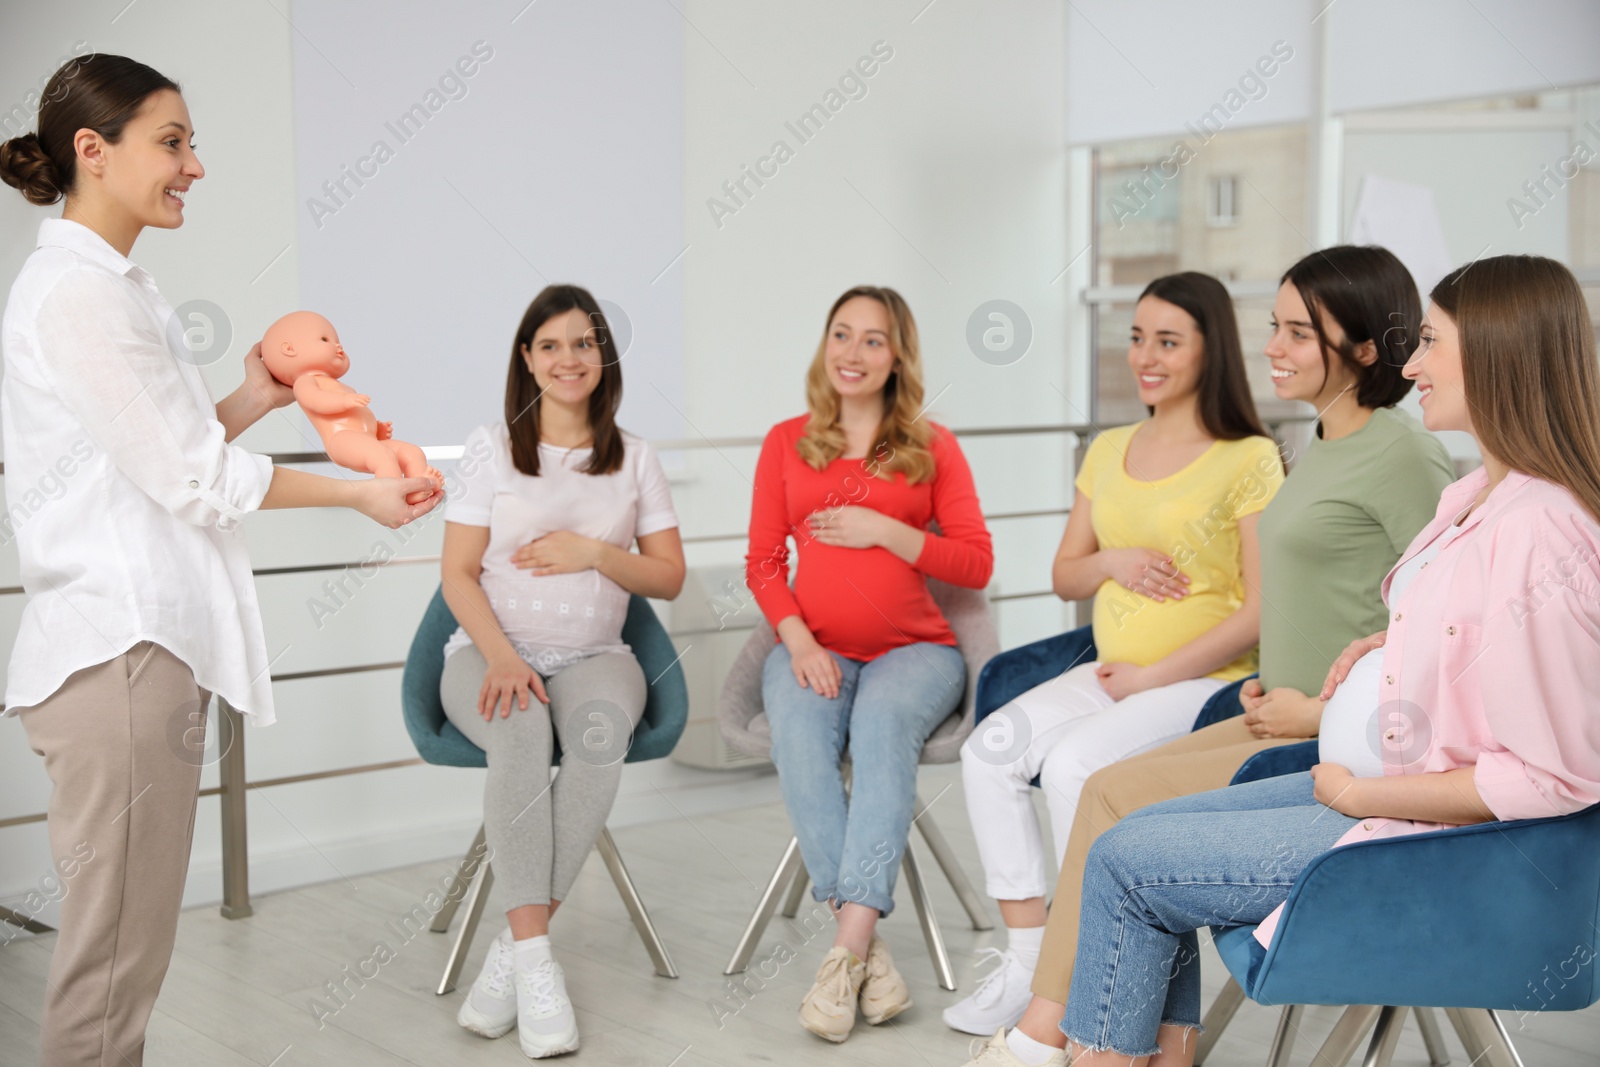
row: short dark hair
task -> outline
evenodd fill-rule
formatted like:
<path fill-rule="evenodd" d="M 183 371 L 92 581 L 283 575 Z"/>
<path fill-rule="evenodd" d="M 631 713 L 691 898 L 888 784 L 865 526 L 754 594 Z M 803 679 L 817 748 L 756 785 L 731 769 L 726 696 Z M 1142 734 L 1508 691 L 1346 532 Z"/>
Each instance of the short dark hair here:
<path fill-rule="evenodd" d="M 1401 373 L 1417 346 L 1422 310 L 1418 289 L 1406 266 L 1390 251 L 1380 246 L 1339 245 L 1311 253 L 1289 268 L 1280 281 L 1293 284 L 1307 307 L 1321 351 L 1325 373 L 1330 369 L 1331 351 L 1357 376 L 1356 403 L 1371 409 L 1393 406 L 1411 390 L 1413 383 Z M 1336 347 L 1331 343 L 1324 328 L 1323 315 L 1330 317 L 1344 333 L 1345 343 Z M 1365 366 L 1355 359 L 1356 349 L 1370 340 L 1375 344 L 1378 359 Z"/>
<path fill-rule="evenodd" d="M 180 85 L 151 68 L 124 56 L 94 53 L 70 60 L 55 72 L 45 86 L 37 120 L 37 130 L 0 143 L 0 180 L 19 190 L 30 203 L 42 206 L 54 204 L 72 191 L 76 178 L 75 136 L 80 129 L 92 129 L 112 145 L 120 142 L 126 125 L 154 93 L 164 90 L 181 91 Z"/>
<path fill-rule="evenodd" d="M 512 346 L 505 398 L 505 417 L 514 467 L 523 474 L 538 476 L 539 467 L 540 390 L 522 355 L 522 347 L 530 345 L 539 328 L 553 317 L 581 309 L 594 332 L 602 359 L 601 380 L 589 397 L 588 413 L 594 448 L 582 472 L 601 476 L 622 469 L 625 447 L 615 417 L 622 398 L 621 358 L 609 325 L 596 299 L 584 288 L 570 284 L 548 285 L 530 303 L 517 329 Z"/>

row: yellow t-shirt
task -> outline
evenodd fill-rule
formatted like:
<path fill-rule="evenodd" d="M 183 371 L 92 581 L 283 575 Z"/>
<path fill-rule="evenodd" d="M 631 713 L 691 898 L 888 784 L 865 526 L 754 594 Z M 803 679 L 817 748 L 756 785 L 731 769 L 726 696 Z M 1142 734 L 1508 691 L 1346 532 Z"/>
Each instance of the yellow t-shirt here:
<path fill-rule="evenodd" d="M 1100 661 L 1146 665 L 1160 660 L 1227 618 L 1242 606 L 1244 593 L 1238 518 L 1262 511 L 1285 479 L 1277 445 L 1270 438 L 1255 436 L 1233 441 L 1217 441 L 1185 468 L 1164 478 L 1146 482 L 1130 476 L 1124 466 L 1128 444 L 1143 422 L 1106 430 L 1091 443 L 1074 484 L 1092 503 L 1092 526 L 1100 548 L 1142 547 L 1169 554 L 1190 582 L 1185 598 L 1158 602 L 1108 580 L 1096 592 L 1092 627 Z M 1258 652 L 1254 649 L 1208 676 L 1230 682 L 1257 671 Z"/>

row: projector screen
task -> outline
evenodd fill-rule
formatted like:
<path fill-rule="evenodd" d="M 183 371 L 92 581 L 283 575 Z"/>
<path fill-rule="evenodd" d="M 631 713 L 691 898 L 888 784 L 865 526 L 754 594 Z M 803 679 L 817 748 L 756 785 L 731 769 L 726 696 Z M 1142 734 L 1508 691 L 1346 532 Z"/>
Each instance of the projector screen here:
<path fill-rule="evenodd" d="M 649 438 L 683 436 L 682 21 L 670 4 L 489 2 L 360 4 L 335 0 L 297 0 L 293 6 L 295 163 L 301 307 L 326 315 L 338 330 L 352 364 L 343 380 L 372 397 L 372 412 L 394 424 L 394 436 L 425 446 L 459 446 L 474 426 L 500 420 L 513 334 L 529 302 L 546 283 L 582 284 L 601 299 L 624 351 L 623 427 Z M 322 447 L 297 410 L 308 450 Z"/>

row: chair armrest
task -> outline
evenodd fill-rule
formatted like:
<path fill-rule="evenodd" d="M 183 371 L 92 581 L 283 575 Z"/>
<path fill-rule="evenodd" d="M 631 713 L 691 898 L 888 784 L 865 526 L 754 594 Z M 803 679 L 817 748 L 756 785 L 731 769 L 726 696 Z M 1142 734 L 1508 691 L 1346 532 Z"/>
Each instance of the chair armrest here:
<path fill-rule="evenodd" d="M 1230 781 L 1230 785 L 1235 785 L 1309 770 L 1319 762 L 1319 743 L 1314 739 L 1275 747 L 1257 753 L 1246 760 Z"/>
<path fill-rule="evenodd" d="M 717 718 L 720 737 L 737 753 L 766 760 L 770 754 L 770 740 L 753 734 L 751 725 L 756 716 L 763 714 L 762 683 L 765 662 L 776 641 L 774 631 L 763 618 L 751 631 L 749 636 L 735 657 L 725 677 L 718 697 Z"/>
<path fill-rule="evenodd" d="M 975 716 L 978 721 L 1028 690 L 1057 676 L 1073 666 L 1093 661 L 1096 655 L 1091 626 L 1085 626 L 996 654 L 979 673 L 975 698 Z"/>
<path fill-rule="evenodd" d="M 1377 1004 L 1490 1008 L 1513 1011 L 1578 1010 L 1600 1000 L 1595 943 L 1600 894 L 1600 804 L 1574 814 L 1546 819 L 1490 823 L 1348 845 L 1316 856 L 1297 878 L 1271 945 L 1257 969 L 1251 995 L 1267 1003 Z"/>
<path fill-rule="evenodd" d="M 961 587 L 930 578 L 926 584 L 936 606 L 945 618 L 957 641 L 965 666 L 962 696 L 958 706 L 959 718 L 953 726 L 939 725 L 925 743 L 922 762 L 949 762 L 958 758 L 959 747 L 974 725 L 978 680 L 987 666 L 1000 651 L 997 627 L 989 600 L 990 590 Z"/>

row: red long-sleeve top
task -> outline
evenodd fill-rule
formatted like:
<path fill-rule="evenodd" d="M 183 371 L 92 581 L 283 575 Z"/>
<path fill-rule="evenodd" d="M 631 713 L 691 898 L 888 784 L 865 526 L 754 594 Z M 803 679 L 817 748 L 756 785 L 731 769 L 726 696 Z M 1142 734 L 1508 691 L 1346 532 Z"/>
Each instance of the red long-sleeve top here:
<path fill-rule="evenodd" d="M 819 472 L 803 461 L 796 447 L 808 420 L 802 416 L 777 424 L 766 436 L 756 469 L 745 578 L 761 610 L 775 629 L 784 618 L 798 614 L 823 647 L 851 659 L 868 662 L 895 648 L 918 642 L 955 645 L 956 638 L 927 590 L 926 577 L 970 588 L 986 587 L 993 570 L 993 550 L 968 465 L 952 432 L 936 423 L 930 448 L 936 468 L 932 480 L 908 485 L 904 473 L 894 472 L 891 481 L 875 475 L 876 459 L 836 459 Z M 856 549 L 827 545 L 814 540 L 805 521 L 810 514 L 850 505 L 870 507 L 922 531 L 937 521 L 941 534 L 928 533 L 917 561 L 910 565 L 883 547 Z M 792 535 L 799 555 L 793 589 L 788 586 L 788 540 Z"/>

